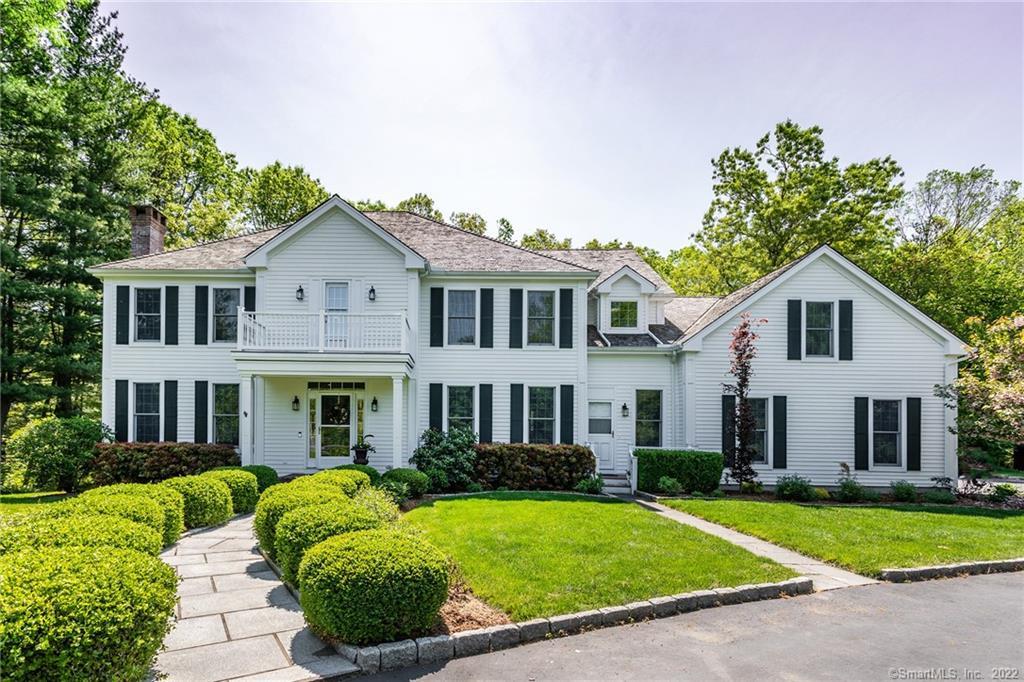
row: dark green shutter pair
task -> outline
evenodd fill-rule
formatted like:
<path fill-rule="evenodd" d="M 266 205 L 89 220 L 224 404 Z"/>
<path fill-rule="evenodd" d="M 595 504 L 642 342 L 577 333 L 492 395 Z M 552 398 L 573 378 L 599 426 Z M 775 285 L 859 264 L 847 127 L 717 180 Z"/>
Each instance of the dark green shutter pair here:
<path fill-rule="evenodd" d="M 921 471 L 921 397 L 907 397 L 906 402 L 906 467 L 908 471 Z M 869 413 L 870 401 L 868 397 L 855 397 L 855 470 L 868 470 L 870 457 L 869 446 Z"/>
<path fill-rule="evenodd" d="M 479 442 L 485 443 L 493 441 L 493 384 L 480 384 L 478 388 L 479 408 L 478 422 L 479 426 Z M 430 383 L 429 388 L 428 408 L 429 416 L 429 428 L 437 431 L 443 430 L 443 383 Z"/>
<path fill-rule="evenodd" d="M 772 467 L 776 469 L 787 469 L 787 396 L 773 396 L 771 400 L 772 418 L 771 422 L 772 430 L 771 434 L 772 442 Z M 722 416 L 721 421 L 722 451 L 727 467 L 732 466 L 735 460 L 736 432 L 736 396 L 727 394 L 722 396 Z"/>
<path fill-rule="evenodd" d="M 803 359 L 802 317 L 803 301 L 799 299 L 789 299 L 787 303 L 787 360 L 799 360 Z M 853 357 L 853 316 L 851 300 L 839 300 L 839 336 L 838 359 L 842 361 L 851 361 Z"/>
<path fill-rule="evenodd" d="M 430 308 L 429 312 L 430 324 L 429 336 L 431 347 L 444 347 L 444 287 L 430 287 Z M 493 348 L 493 310 L 494 290 L 490 288 L 480 289 L 480 333 L 479 344 L 481 348 Z"/>
<path fill-rule="evenodd" d="M 569 288 L 559 289 L 558 324 L 558 348 L 573 348 L 572 324 L 573 320 L 573 289 Z M 524 289 L 510 289 L 509 330 L 509 348 L 523 348 L 524 344 L 523 305 Z"/>
<path fill-rule="evenodd" d="M 115 416 L 114 423 L 115 441 L 124 442 L 128 440 L 129 422 L 129 380 L 115 380 Z M 164 384 L 163 408 L 164 412 L 163 441 L 177 441 L 177 430 L 178 382 L 174 380 L 166 380 Z"/>
<path fill-rule="evenodd" d="M 574 385 L 560 385 L 559 442 L 565 444 L 572 444 L 574 440 Z M 524 433 L 524 384 L 512 384 L 510 388 L 510 442 L 515 443 L 525 442 Z"/>
<path fill-rule="evenodd" d="M 131 287 L 127 285 L 118 285 L 116 289 L 115 302 L 115 345 L 125 345 L 129 343 L 130 335 L 130 307 Z M 179 286 L 164 286 L 163 291 L 164 299 L 164 322 L 163 337 L 165 345 L 178 345 L 178 326 Z"/>

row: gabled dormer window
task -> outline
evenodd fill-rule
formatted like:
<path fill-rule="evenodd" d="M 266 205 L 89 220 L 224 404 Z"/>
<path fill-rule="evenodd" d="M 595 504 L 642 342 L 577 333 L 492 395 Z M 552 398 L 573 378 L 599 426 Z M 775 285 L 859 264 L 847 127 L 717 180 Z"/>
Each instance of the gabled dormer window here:
<path fill-rule="evenodd" d="M 610 326 L 613 328 L 636 328 L 638 323 L 638 302 L 634 300 L 627 300 L 623 301 L 610 301 Z"/>

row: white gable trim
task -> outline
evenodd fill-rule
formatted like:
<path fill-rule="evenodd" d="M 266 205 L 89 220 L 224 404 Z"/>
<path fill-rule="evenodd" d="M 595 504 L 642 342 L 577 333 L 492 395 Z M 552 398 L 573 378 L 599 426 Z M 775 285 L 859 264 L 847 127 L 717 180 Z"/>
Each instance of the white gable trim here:
<path fill-rule="evenodd" d="M 620 279 L 627 277 L 635 281 L 641 288 L 641 293 L 650 294 L 654 293 L 658 289 L 655 284 L 628 265 L 624 265 L 614 273 L 606 278 L 603 282 L 594 289 L 599 293 L 610 293 L 612 285 Z"/>
<path fill-rule="evenodd" d="M 751 306 L 777 287 L 820 258 L 827 257 L 836 266 L 872 293 L 890 304 L 898 312 L 917 326 L 929 333 L 944 344 L 946 355 L 964 355 L 966 343 L 957 337 L 828 245 L 823 245 L 804 258 L 798 263 L 764 287 L 723 314 L 692 337 L 684 340 L 679 346 L 679 350 L 701 350 L 703 338 L 729 320 L 737 309 Z"/>
<path fill-rule="evenodd" d="M 356 209 L 336 195 L 332 196 L 284 230 L 246 256 L 245 263 L 248 267 L 255 268 L 267 267 L 269 253 L 284 245 L 305 231 L 320 218 L 333 210 L 340 211 L 368 230 L 405 257 L 406 268 L 417 269 L 426 269 L 426 261 L 421 255 L 378 225 L 364 214 Z"/>

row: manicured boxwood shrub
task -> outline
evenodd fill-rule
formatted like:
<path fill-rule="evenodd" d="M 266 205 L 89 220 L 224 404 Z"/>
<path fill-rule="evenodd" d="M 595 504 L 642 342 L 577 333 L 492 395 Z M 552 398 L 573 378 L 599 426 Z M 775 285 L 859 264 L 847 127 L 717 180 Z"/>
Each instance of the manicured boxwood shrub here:
<path fill-rule="evenodd" d="M 306 551 L 313 546 L 333 536 L 355 531 L 372 529 L 381 526 L 381 521 L 367 509 L 354 503 L 329 504 L 302 507 L 286 512 L 277 525 L 275 533 L 275 556 L 284 578 L 288 582 L 297 585 L 299 565 Z"/>
<path fill-rule="evenodd" d="M 84 492 L 80 497 L 82 499 L 100 496 L 107 497 L 139 497 L 154 501 L 160 506 L 164 517 L 162 533 L 164 546 L 176 543 L 184 529 L 184 497 L 177 491 L 169 487 L 156 484 L 125 483 L 95 488 Z"/>
<path fill-rule="evenodd" d="M 370 478 L 370 485 L 375 486 L 379 485 L 381 481 L 381 474 L 373 467 L 368 465 L 354 464 L 347 464 L 331 468 L 334 470 L 352 470 L 364 473 Z"/>
<path fill-rule="evenodd" d="M 719 487 L 724 469 L 724 460 L 721 453 L 695 450 L 667 450 L 639 449 L 634 451 L 638 461 L 637 486 L 640 490 L 653 493 L 660 492 L 658 483 L 662 477 L 674 478 L 679 484 L 682 492 L 690 493 L 695 492 L 710 493 Z"/>
<path fill-rule="evenodd" d="M 476 459 L 476 435 L 471 429 L 455 429 L 448 432 L 442 432 L 435 429 L 427 429 L 421 436 L 420 442 L 409 461 L 427 475 L 430 481 L 430 492 L 440 493 L 465 490 L 469 484 L 474 483 L 474 463 Z"/>
<path fill-rule="evenodd" d="M 0 557 L 0 634 L 0 650 L 4 679 L 13 681 L 56 680 L 143 680 L 169 629 L 176 597 L 177 578 L 173 569 L 156 558 L 128 550 L 106 547 L 78 547 L 21 552 Z"/>
<path fill-rule="evenodd" d="M 230 491 L 233 510 L 235 514 L 248 513 L 253 511 L 259 496 L 258 483 L 257 477 L 252 473 L 239 469 L 222 469 L 205 472 L 202 476 L 221 481 L 226 484 Z"/>
<path fill-rule="evenodd" d="M 368 487 L 361 490 L 351 499 L 353 503 L 365 509 L 375 516 L 383 524 L 389 524 L 397 521 L 400 515 L 400 511 L 390 491 L 385 488 Z"/>
<path fill-rule="evenodd" d="M 808 502 L 816 500 L 818 496 L 809 479 L 794 474 L 781 476 L 777 481 L 775 488 L 775 494 L 778 499 L 784 500 Z"/>
<path fill-rule="evenodd" d="M 337 487 L 350 497 L 354 496 L 360 489 L 370 486 L 370 477 L 360 471 L 331 469 L 322 471 L 312 475 L 296 479 L 296 483 L 304 484 L 305 483 L 324 484 Z"/>
<path fill-rule="evenodd" d="M 307 620 L 315 632 L 353 644 L 387 642 L 422 634 L 430 628 L 447 596 L 449 577 L 449 567 L 445 555 L 434 546 L 413 535 L 379 529 L 349 533 L 333 537 L 309 549 L 300 565 L 301 603 Z"/>
<path fill-rule="evenodd" d="M 69 492 L 77 492 L 91 468 L 97 443 L 110 434 L 100 422 L 83 417 L 48 417 L 32 421 L 13 433 L 5 444 L 6 468 L 20 470 L 24 484 L 35 490 L 61 490 Z"/>
<path fill-rule="evenodd" d="M 160 533 L 145 525 L 117 516 L 98 514 L 75 514 L 68 516 L 55 516 L 46 512 L 33 518 L 19 519 L 16 523 L 0 526 L 0 555 L 23 550 L 52 547 L 86 547 L 103 546 L 130 549 L 154 556 L 158 555 L 162 547 L 162 538 Z"/>
<path fill-rule="evenodd" d="M 184 522 L 187 529 L 223 524 L 233 516 L 233 509 L 230 489 L 224 482 L 204 476 L 183 476 L 165 480 L 162 484 L 182 494 L 184 501 Z"/>
<path fill-rule="evenodd" d="M 239 457 L 234 447 L 229 445 L 177 442 L 114 442 L 98 444 L 96 448 L 96 455 L 92 462 L 92 474 L 94 483 L 101 485 L 132 482 L 153 482 L 175 477 L 194 475 L 219 467 L 239 464 Z"/>
<path fill-rule="evenodd" d="M 164 513 L 158 504 L 153 500 L 128 495 L 112 496 L 95 495 L 76 498 L 63 503 L 52 505 L 45 511 L 54 516 L 68 516 L 78 514 L 105 514 L 128 519 L 152 528 L 163 538 L 164 526 Z"/>
<path fill-rule="evenodd" d="M 411 498 L 419 498 L 428 491 L 430 481 L 426 474 L 417 470 L 409 468 L 396 468 L 387 471 L 381 476 L 382 480 L 399 482 L 404 483 L 408 486 L 408 493 Z"/>
<path fill-rule="evenodd" d="M 553 445 L 514 443 L 484 443 L 475 445 L 476 458 L 474 468 L 476 482 L 488 489 L 505 488 L 516 490 L 571 490 L 582 479 L 594 476 L 596 469 L 595 457 L 589 448 L 581 445 Z"/>
<path fill-rule="evenodd" d="M 287 512 L 301 507 L 324 504 L 343 504 L 351 499 L 337 486 L 329 486 L 310 483 L 297 485 L 296 482 L 275 486 L 264 492 L 256 506 L 253 524 L 255 534 L 261 547 L 273 560 L 276 556 L 276 526 Z"/>
<path fill-rule="evenodd" d="M 228 466 L 216 467 L 211 471 L 234 470 L 241 470 L 251 473 L 256 476 L 258 485 L 258 492 L 261 493 L 272 485 L 279 483 L 279 478 L 276 470 L 269 466 L 263 465 L 246 465 L 244 466 Z"/>

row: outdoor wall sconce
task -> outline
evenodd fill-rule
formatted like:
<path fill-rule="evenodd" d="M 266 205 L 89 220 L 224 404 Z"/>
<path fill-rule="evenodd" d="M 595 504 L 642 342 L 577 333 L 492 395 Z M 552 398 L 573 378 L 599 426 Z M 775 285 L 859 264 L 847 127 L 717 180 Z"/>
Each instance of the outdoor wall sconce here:
<path fill-rule="evenodd" d="M 377 412 L 378 410 L 378 401 L 376 397 L 373 397 L 370 404 L 370 408 L 372 412 Z"/>
<path fill-rule="evenodd" d="M 304 299 L 304 290 L 302 286 L 300 285 L 297 289 L 295 293 L 295 296 L 297 301 L 303 301 Z"/>
<path fill-rule="evenodd" d="M 624 418 L 629 416 L 629 409 L 627 404 L 623 402 L 621 409 L 621 414 Z"/>
<path fill-rule="evenodd" d="M 375 289 L 371 284 L 371 286 L 368 292 L 368 298 L 371 302 L 376 300 L 376 293 Z"/>
<path fill-rule="evenodd" d="M 294 397 L 291 403 L 291 407 L 293 411 L 299 411 L 300 407 L 300 400 L 298 396 L 294 396 Z"/>

